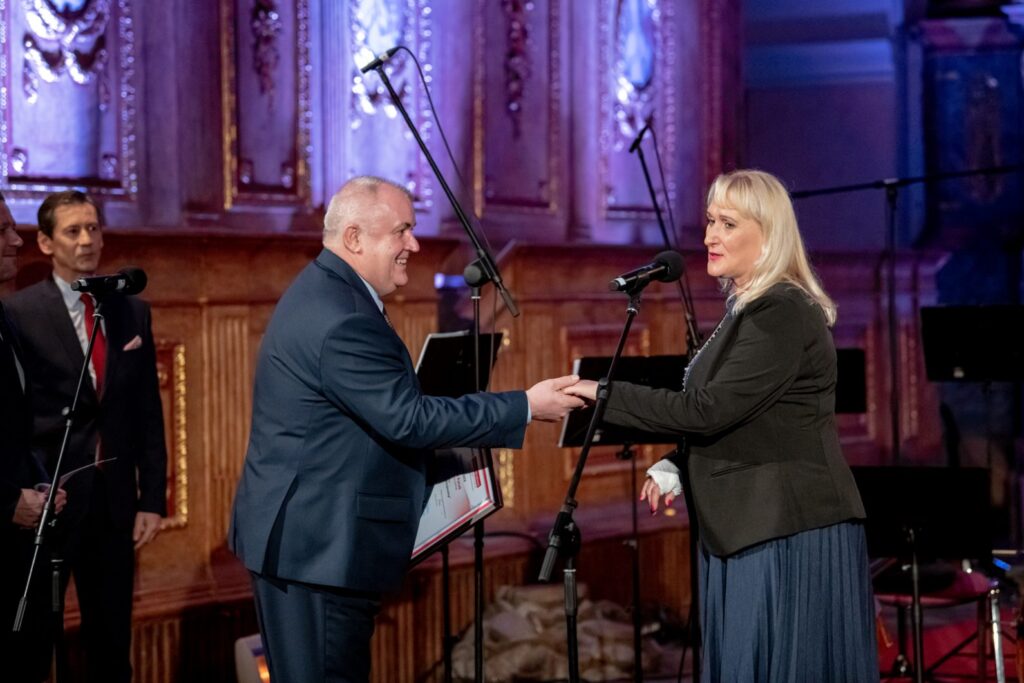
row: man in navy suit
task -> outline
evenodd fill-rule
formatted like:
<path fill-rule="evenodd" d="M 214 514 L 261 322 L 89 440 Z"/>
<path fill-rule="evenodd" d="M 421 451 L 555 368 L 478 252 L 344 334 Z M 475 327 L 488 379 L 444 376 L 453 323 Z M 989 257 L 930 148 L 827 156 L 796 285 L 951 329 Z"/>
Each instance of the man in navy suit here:
<path fill-rule="evenodd" d="M 48 631 L 50 624 L 48 619 L 50 603 L 46 568 L 36 573 L 21 631 L 15 634 L 12 630 L 18 603 L 26 581 L 33 547 L 32 531 L 38 524 L 47 495 L 34 489 L 36 484 L 47 481 L 47 474 L 31 453 L 32 420 L 31 389 L 18 341 L 2 304 L 0 304 L 0 442 L 0 546 L 3 550 L 3 558 L 0 562 L 0 661 L 4 669 L 4 680 L 16 683 L 39 683 L 49 674 L 50 654 Z M 8 282 L 15 277 L 17 249 L 23 244 L 5 201 L 0 196 L 0 283 Z M 61 490 L 55 500 L 58 513 L 63 507 L 67 496 Z"/>
<path fill-rule="evenodd" d="M 566 377 L 543 381 L 525 392 L 481 393 L 453 399 L 421 395 L 407 349 L 391 326 L 381 299 L 408 282 L 407 261 L 420 248 L 412 232 L 415 220 L 410 193 L 395 183 L 367 176 L 351 179 L 333 198 L 326 214 L 322 253 L 302 271 L 280 300 L 267 328 L 257 360 L 250 442 L 234 505 L 229 544 L 251 572 L 262 638 L 272 680 L 279 683 L 367 681 L 370 667 L 370 642 L 382 592 L 397 589 L 408 565 L 426 488 L 424 469 L 433 449 L 460 446 L 520 448 L 529 419 L 555 421 L 582 403 L 560 392 L 578 378 Z"/>
<path fill-rule="evenodd" d="M 135 552 L 158 534 L 166 505 L 166 450 L 149 305 L 133 296 L 112 295 L 103 298 L 102 319 L 62 464 L 63 473 L 104 459 L 108 462 L 76 474 L 66 485 L 69 501 L 53 537 L 74 577 L 81 613 L 87 680 L 106 683 L 128 683 L 131 678 L 130 651 Z M 52 473 L 65 429 L 64 407 L 70 407 L 84 359 L 84 352 L 95 321 L 96 301 L 71 289 L 71 282 L 96 273 L 102 252 L 103 234 L 98 208 L 87 194 L 72 190 L 50 194 L 39 207 L 37 245 L 52 260 L 53 276 L 13 294 L 5 303 L 21 342 L 33 396 L 34 430 L 32 452 Z"/>

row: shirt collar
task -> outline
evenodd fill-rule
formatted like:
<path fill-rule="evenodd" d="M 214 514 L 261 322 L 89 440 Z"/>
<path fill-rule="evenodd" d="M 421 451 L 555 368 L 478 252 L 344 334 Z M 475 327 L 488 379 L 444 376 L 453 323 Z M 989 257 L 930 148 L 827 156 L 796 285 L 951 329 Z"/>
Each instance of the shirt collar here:
<path fill-rule="evenodd" d="M 378 309 L 383 312 L 384 305 L 382 299 L 370 283 L 356 273 L 359 278 L 363 283 L 365 285 Z"/>
<path fill-rule="evenodd" d="M 70 310 L 80 304 L 81 298 L 81 293 L 71 289 L 71 284 L 53 272 L 52 277 L 60 292 L 66 307 Z"/>

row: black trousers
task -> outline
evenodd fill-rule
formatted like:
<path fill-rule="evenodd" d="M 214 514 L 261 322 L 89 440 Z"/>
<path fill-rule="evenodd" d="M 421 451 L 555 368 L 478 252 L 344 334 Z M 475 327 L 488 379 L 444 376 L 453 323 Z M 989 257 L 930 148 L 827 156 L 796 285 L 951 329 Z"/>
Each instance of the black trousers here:
<path fill-rule="evenodd" d="M 132 676 L 130 658 L 135 560 L 131 526 L 116 525 L 111 521 L 104 477 L 98 473 L 92 488 L 88 510 L 82 519 L 62 530 L 66 565 L 74 579 L 81 615 L 81 638 L 87 683 L 130 683 Z"/>
<path fill-rule="evenodd" d="M 40 554 L 29 596 L 26 614 L 20 632 L 14 633 L 12 629 L 18 605 L 25 585 L 32 554 L 34 533 L 30 530 L 16 529 L 7 521 L 7 527 L 0 531 L 0 546 L 3 558 L 0 562 L 0 676 L 5 683 L 38 683 L 49 677 L 55 619 L 52 612 L 51 567 L 47 551 Z"/>
<path fill-rule="evenodd" d="M 323 586 L 288 581 L 252 573 L 254 595 L 265 656 L 273 683 L 305 683 L 311 681 L 330 683 L 365 683 L 369 680 L 370 664 L 370 642 L 374 629 L 374 620 L 380 608 L 380 595 Z"/>

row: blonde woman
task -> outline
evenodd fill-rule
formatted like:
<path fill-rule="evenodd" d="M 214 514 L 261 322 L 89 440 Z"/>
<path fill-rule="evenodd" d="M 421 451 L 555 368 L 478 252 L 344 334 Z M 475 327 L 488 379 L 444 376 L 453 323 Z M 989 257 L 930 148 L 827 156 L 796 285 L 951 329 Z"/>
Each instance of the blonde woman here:
<path fill-rule="evenodd" d="M 717 177 L 707 195 L 707 273 L 721 280 L 727 293 L 727 314 L 689 364 L 681 393 L 612 381 L 606 423 L 686 436 L 682 455 L 663 460 L 649 470 L 642 494 L 653 512 L 682 493 L 679 468 L 686 466 L 698 519 L 703 652 L 702 681 L 861 683 L 878 679 L 873 606 L 863 525 L 864 511 L 854 480 L 841 452 L 835 422 L 836 353 L 830 330 L 837 312 L 809 265 L 788 193 L 774 176 L 760 171 L 740 170 Z M 596 384 L 583 382 L 565 391 L 593 401 Z"/>

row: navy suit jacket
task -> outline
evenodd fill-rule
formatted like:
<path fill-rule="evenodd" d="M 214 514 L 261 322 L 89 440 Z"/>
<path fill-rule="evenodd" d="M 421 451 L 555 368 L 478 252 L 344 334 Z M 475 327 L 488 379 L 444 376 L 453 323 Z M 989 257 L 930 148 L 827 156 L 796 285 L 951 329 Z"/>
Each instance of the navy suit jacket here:
<path fill-rule="evenodd" d="M 6 317 L 4 307 L 0 305 L 0 388 L 0 464 L 0 535 L 6 545 L 8 535 L 13 531 L 12 518 L 23 488 L 31 488 L 36 484 L 47 480 L 46 473 L 31 454 L 32 417 L 31 408 L 31 385 L 26 375 L 24 388 L 18 374 L 14 359 L 15 353 L 24 370 L 24 354 L 20 349 L 14 332 Z"/>
<path fill-rule="evenodd" d="M 107 339 L 107 360 L 102 398 L 88 379 L 84 383 L 62 468 L 62 474 L 93 461 L 99 439 L 103 458 L 118 458 L 104 468 L 111 521 L 121 529 L 131 530 L 137 510 L 166 514 L 166 449 L 149 305 L 137 298 L 114 295 L 105 298 L 102 309 Z M 34 423 L 33 454 L 53 472 L 66 425 L 62 410 L 71 404 L 84 355 L 60 291 L 51 277 L 13 294 L 5 304 L 21 341 L 22 357 L 32 381 Z M 71 525 L 85 515 L 91 493 L 94 473 L 91 469 L 70 479 L 66 487 L 69 502 L 60 517 Z"/>
<path fill-rule="evenodd" d="M 421 393 L 407 349 L 385 320 L 362 280 L 347 263 L 326 249 L 297 278 L 278 303 L 260 347 L 255 378 L 251 435 L 233 510 L 229 545 L 251 571 L 287 580 L 365 591 L 383 591 L 397 589 L 408 565 L 426 490 L 425 467 L 433 449 L 458 446 L 521 447 L 529 412 L 525 392 L 468 395 L 458 399 L 425 396 Z"/>

